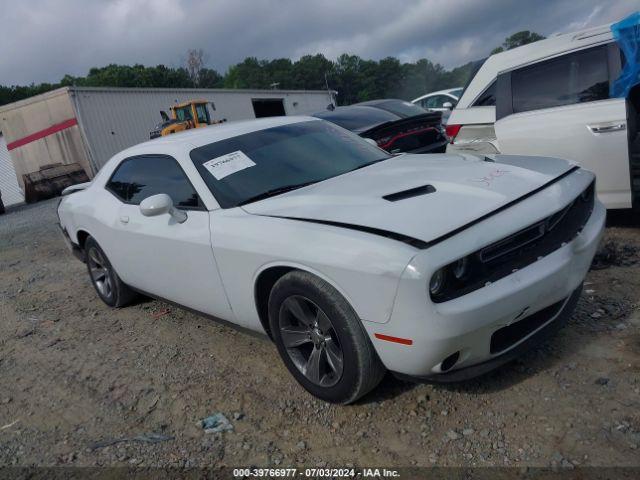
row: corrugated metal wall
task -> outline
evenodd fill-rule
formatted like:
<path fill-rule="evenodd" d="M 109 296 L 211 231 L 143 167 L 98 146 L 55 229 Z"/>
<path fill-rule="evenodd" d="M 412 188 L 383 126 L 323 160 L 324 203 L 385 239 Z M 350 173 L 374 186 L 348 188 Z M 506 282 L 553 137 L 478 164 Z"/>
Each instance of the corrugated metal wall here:
<path fill-rule="evenodd" d="M 99 168 L 106 163 L 111 156 L 126 148 L 149 139 L 149 132 L 160 120 L 160 109 L 169 113 L 170 105 L 195 99 L 203 99 L 215 105 L 215 110 L 208 108 L 215 121 L 225 118 L 229 121 L 255 118 L 251 99 L 283 99 L 286 115 L 307 114 L 323 110 L 332 102 L 331 93 L 324 91 L 286 91 L 268 90 L 264 91 L 180 89 L 111 89 L 72 87 L 70 91 L 75 107 L 78 120 L 89 151 L 94 168 Z"/>
<path fill-rule="evenodd" d="M 5 206 L 8 206 L 24 202 L 24 195 L 18 184 L 16 173 L 7 148 L 4 136 L 0 132 L 0 193 L 2 197 L 2 201 Z"/>

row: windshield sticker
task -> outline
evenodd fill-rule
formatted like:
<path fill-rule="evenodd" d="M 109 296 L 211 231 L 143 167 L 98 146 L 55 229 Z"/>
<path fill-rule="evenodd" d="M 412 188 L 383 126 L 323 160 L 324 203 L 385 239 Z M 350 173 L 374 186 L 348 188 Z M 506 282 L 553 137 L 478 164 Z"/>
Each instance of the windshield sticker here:
<path fill-rule="evenodd" d="M 257 165 L 250 158 L 241 151 L 235 151 L 213 159 L 212 159 L 202 164 L 218 181 L 230 175 L 245 169 Z"/>

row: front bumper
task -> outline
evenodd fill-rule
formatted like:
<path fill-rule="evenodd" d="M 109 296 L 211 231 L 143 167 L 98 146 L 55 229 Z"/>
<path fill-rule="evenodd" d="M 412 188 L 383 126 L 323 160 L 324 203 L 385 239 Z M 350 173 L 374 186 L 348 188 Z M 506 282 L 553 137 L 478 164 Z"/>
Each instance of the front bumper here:
<path fill-rule="evenodd" d="M 565 301 L 558 318 L 569 316 L 579 296 L 579 289 L 587 273 L 603 233 L 606 213 L 601 203 L 596 202 L 591 217 L 581 232 L 575 239 L 535 262 L 501 279 L 456 299 L 437 304 L 427 301 L 427 284 L 429 276 L 424 277 L 421 272 L 434 272 L 434 258 L 447 255 L 449 249 L 473 242 L 478 231 L 468 231 L 468 237 L 460 235 L 456 241 L 460 245 L 439 245 L 414 258 L 400 281 L 391 318 L 384 324 L 363 323 L 384 365 L 391 371 L 406 376 L 433 379 L 445 373 L 449 379 L 462 379 L 481 374 L 511 359 L 521 352 L 521 344 L 532 345 L 544 330 L 553 330 L 550 324 L 561 324 L 552 318 L 500 350 L 492 349 L 492 337 L 500 330 L 527 320 L 558 302 Z M 412 340 L 410 345 L 394 343 L 380 339 L 376 334 Z M 493 220 L 497 231 L 501 226 L 500 222 L 509 222 L 508 216 Z M 444 361 L 452 356 L 456 356 L 453 365 Z"/>
<path fill-rule="evenodd" d="M 512 361 L 534 347 L 546 341 L 550 338 L 567 323 L 579 299 L 582 289 L 582 284 L 568 298 L 562 301 L 561 307 L 545 317 L 542 325 L 528 335 L 517 341 L 509 348 L 486 361 L 473 365 L 451 370 L 446 372 L 421 376 L 410 376 L 395 372 L 391 372 L 398 378 L 418 382 L 450 383 L 468 380 L 485 374 L 503 365 Z"/>

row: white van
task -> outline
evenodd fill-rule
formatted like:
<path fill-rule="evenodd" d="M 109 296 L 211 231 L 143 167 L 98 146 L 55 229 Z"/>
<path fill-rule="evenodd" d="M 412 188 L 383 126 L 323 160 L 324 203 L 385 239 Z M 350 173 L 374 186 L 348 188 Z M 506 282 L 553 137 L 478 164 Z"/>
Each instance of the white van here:
<path fill-rule="evenodd" d="M 487 154 L 503 153 L 561 157 L 578 162 L 597 176 L 597 192 L 600 200 L 610 209 L 640 207 L 640 142 L 636 125 L 640 103 L 640 88 L 636 86 L 627 98 L 609 98 L 610 84 L 619 76 L 624 60 L 608 25 L 570 34 L 561 35 L 493 55 L 486 60 L 472 77 L 450 117 L 447 127 L 450 143 L 446 152 L 469 151 Z"/>

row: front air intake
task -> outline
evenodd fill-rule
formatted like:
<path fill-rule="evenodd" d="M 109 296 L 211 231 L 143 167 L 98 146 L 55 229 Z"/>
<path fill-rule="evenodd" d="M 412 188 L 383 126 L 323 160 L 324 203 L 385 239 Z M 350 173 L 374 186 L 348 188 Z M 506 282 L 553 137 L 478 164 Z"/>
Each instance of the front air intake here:
<path fill-rule="evenodd" d="M 532 333 L 557 316 L 567 299 L 564 299 L 508 326 L 502 328 L 494 332 L 491 337 L 490 344 L 490 353 L 495 354 L 501 352 L 511 347 Z"/>

